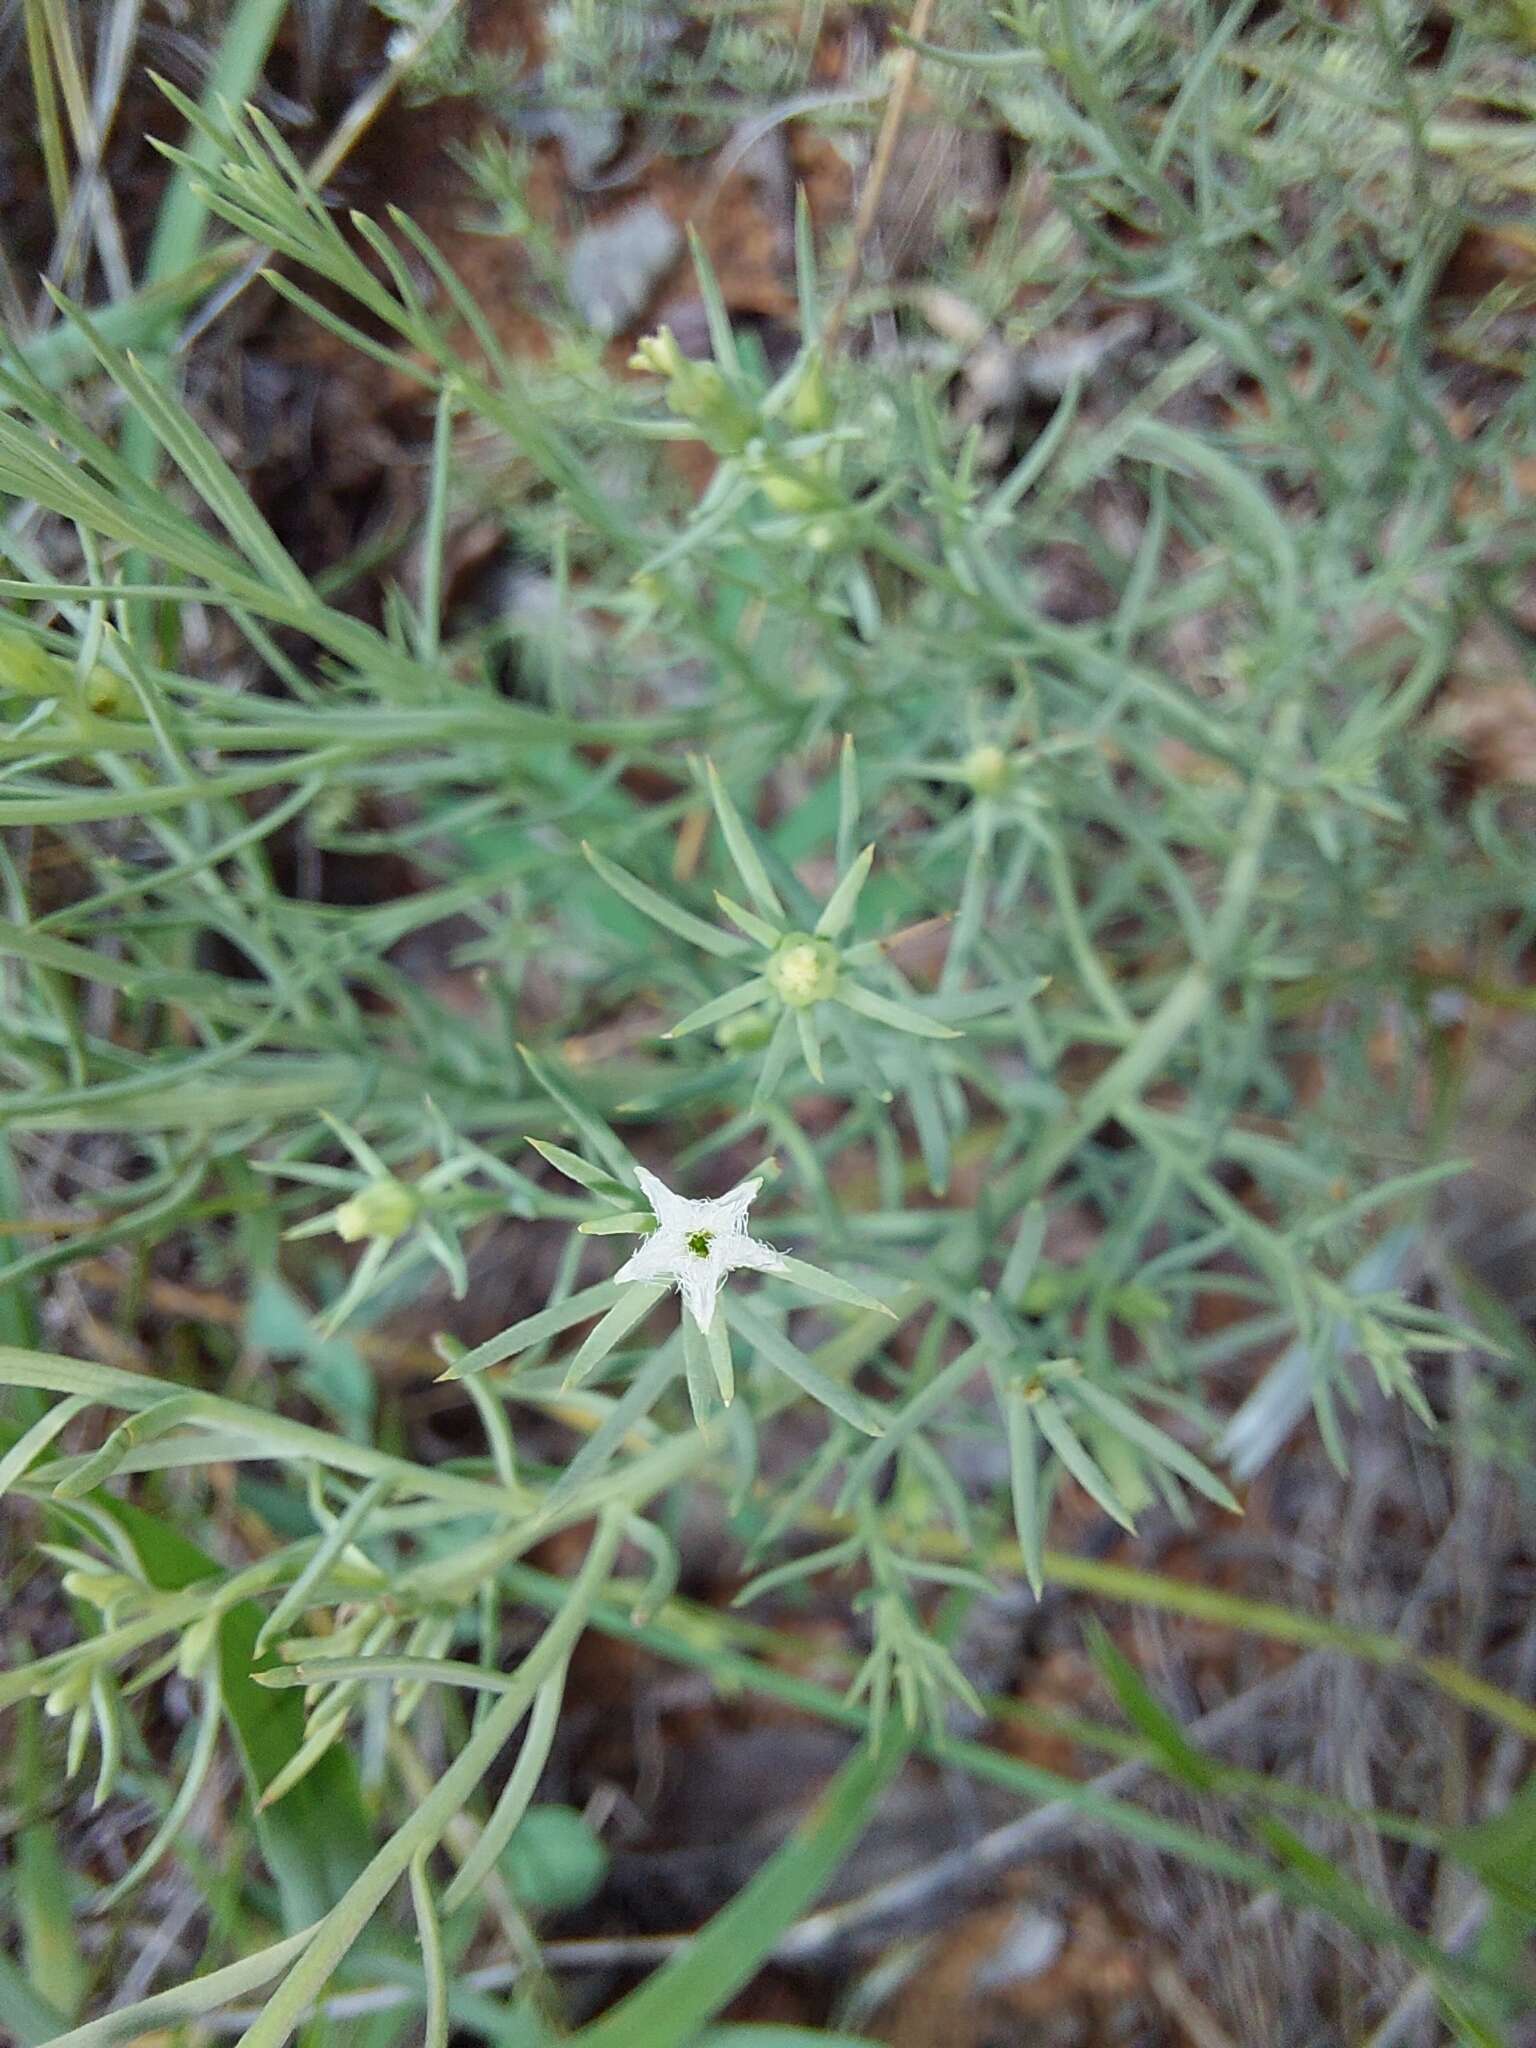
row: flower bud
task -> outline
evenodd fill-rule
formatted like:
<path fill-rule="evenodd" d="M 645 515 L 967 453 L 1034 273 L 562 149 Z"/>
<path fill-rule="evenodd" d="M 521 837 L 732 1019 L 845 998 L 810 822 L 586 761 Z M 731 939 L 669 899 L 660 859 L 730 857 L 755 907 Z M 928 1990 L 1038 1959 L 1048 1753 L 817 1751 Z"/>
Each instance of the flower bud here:
<path fill-rule="evenodd" d="M 415 1219 L 420 1202 L 413 1190 L 391 1177 L 371 1183 L 335 1210 L 332 1221 L 336 1234 L 349 1244 L 364 1239 L 393 1240 L 403 1233 Z"/>
<path fill-rule="evenodd" d="M 86 1601 L 105 1614 L 126 1596 L 141 1596 L 145 1590 L 141 1583 L 124 1573 L 108 1570 L 71 1569 L 62 1575 L 61 1587 L 69 1597 Z"/>
<path fill-rule="evenodd" d="M 129 693 L 122 677 L 104 663 L 96 662 L 84 680 L 82 692 L 86 705 L 94 715 L 108 717 L 121 715 L 126 708 L 130 713 L 137 711 L 137 702 Z"/>
<path fill-rule="evenodd" d="M 31 637 L 9 628 L 0 627 L 0 696 L 11 694 L 32 698 L 64 697 L 69 694 L 73 678 L 67 663 L 50 654 Z"/>
<path fill-rule="evenodd" d="M 801 1010 L 831 997 L 838 986 L 839 964 L 836 948 L 828 941 L 805 933 L 788 933 L 766 965 L 766 976 L 773 990 L 787 1006 Z"/>
<path fill-rule="evenodd" d="M 962 764 L 962 776 L 978 797 L 997 798 L 1006 793 L 1016 772 L 1012 758 L 1004 749 L 993 743 L 985 743 L 974 748 Z"/>
<path fill-rule="evenodd" d="M 641 338 L 628 361 L 628 368 L 639 371 L 649 371 L 670 379 L 675 376 L 687 361 L 670 328 L 663 326 L 657 333 Z"/>
<path fill-rule="evenodd" d="M 74 1663 L 44 1700 L 43 1711 L 50 1718 L 57 1719 L 74 1712 L 89 1700 L 94 1674 L 94 1666 L 84 1660 Z"/>
<path fill-rule="evenodd" d="M 701 437 L 719 454 L 738 454 L 747 446 L 759 426 L 756 412 L 738 396 L 714 362 L 696 361 L 685 356 L 669 329 L 663 328 L 655 335 L 642 339 L 629 361 L 630 367 L 650 370 L 668 379 L 667 405 L 675 415 L 698 426 Z"/>
<path fill-rule="evenodd" d="M 755 1007 L 721 1021 L 714 1032 L 715 1042 L 724 1050 L 734 1052 L 758 1050 L 766 1046 L 775 1028 L 776 1019 L 772 1012 L 762 1007 Z"/>
<path fill-rule="evenodd" d="M 181 1640 L 177 1656 L 177 1670 L 186 1681 L 195 1678 L 217 1652 L 217 1635 L 223 1612 L 217 1608 L 208 1614 L 201 1616 L 188 1627 Z"/>
<path fill-rule="evenodd" d="M 815 433 L 823 430 L 830 424 L 831 412 L 823 359 L 818 350 L 808 355 L 785 410 L 785 419 L 799 432 Z"/>

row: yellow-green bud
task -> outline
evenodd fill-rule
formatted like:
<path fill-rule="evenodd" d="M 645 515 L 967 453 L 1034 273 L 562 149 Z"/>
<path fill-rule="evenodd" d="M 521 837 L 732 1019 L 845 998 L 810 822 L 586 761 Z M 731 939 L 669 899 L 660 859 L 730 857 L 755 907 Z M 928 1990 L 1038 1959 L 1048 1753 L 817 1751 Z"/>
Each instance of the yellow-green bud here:
<path fill-rule="evenodd" d="M 714 1034 L 716 1042 L 724 1051 L 741 1052 L 760 1049 L 767 1044 L 775 1028 L 776 1018 L 771 1011 L 761 1007 L 756 1007 L 726 1019 L 718 1025 Z"/>
<path fill-rule="evenodd" d="M 96 662 L 85 678 L 83 692 L 85 703 L 93 714 L 105 717 L 121 715 L 125 711 L 137 713 L 137 700 L 129 693 L 122 677 L 104 663 Z"/>
<path fill-rule="evenodd" d="M 973 748 L 961 767 L 964 778 L 978 797 L 995 798 L 1005 794 L 1013 779 L 1015 771 L 1012 757 L 1001 747 L 993 743 L 985 743 Z"/>
<path fill-rule="evenodd" d="M 193 1621 L 182 1637 L 177 1656 L 177 1669 L 182 1678 L 189 1680 L 197 1676 L 217 1650 L 217 1635 L 223 1611 L 215 1609 Z"/>
<path fill-rule="evenodd" d="M 785 409 L 785 418 L 798 432 L 819 432 L 829 424 L 831 412 L 823 359 L 818 351 L 809 355 Z"/>
<path fill-rule="evenodd" d="M 43 1711 L 49 1718 L 60 1718 L 75 1711 L 89 1699 L 94 1675 L 92 1664 L 82 1661 L 73 1666 L 45 1698 Z"/>
<path fill-rule="evenodd" d="M 68 664 L 47 652 L 33 638 L 9 628 L 0 628 L 0 695 L 8 693 L 33 698 L 64 697 L 70 693 L 73 675 Z"/>
<path fill-rule="evenodd" d="M 628 367 L 638 371 L 649 371 L 668 378 L 674 377 L 687 361 L 670 328 L 663 326 L 658 332 L 640 339 L 634 352 L 628 360 Z"/>
<path fill-rule="evenodd" d="M 839 965 L 836 948 L 828 941 L 805 933 L 789 933 L 785 937 L 767 963 L 766 976 L 775 993 L 789 1007 L 801 1009 L 832 997 L 838 985 Z"/>
<path fill-rule="evenodd" d="M 1035 1272 L 1017 1305 L 1025 1315 L 1042 1316 L 1076 1299 L 1083 1287 L 1082 1277 L 1076 1270 L 1052 1266 L 1040 1266 Z"/>
<path fill-rule="evenodd" d="M 140 1582 L 121 1572 L 72 1569 L 63 1574 L 61 1581 L 62 1590 L 70 1597 L 83 1600 L 105 1612 L 127 1596 L 141 1596 L 145 1590 Z"/>
<path fill-rule="evenodd" d="M 1140 1282 L 1130 1282 L 1114 1290 L 1109 1299 L 1109 1306 L 1116 1316 L 1134 1328 L 1169 1320 L 1172 1312 L 1168 1301 L 1154 1289 Z"/>
<path fill-rule="evenodd" d="M 782 464 L 773 465 L 753 465 L 755 482 L 774 506 L 783 512 L 802 513 L 826 509 L 826 492 L 814 481 L 803 475 L 797 474 Z"/>
<path fill-rule="evenodd" d="M 410 1188 L 391 1177 L 372 1183 L 337 1208 L 333 1217 L 333 1226 L 338 1236 L 349 1243 L 365 1239 L 394 1240 L 415 1220 L 419 1205 L 418 1198 Z"/>
<path fill-rule="evenodd" d="M 668 379 L 667 405 L 675 415 L 698 426 L 702 438 L 720 454 L 736 454 L 746 447 L 758 427 L 757 413 L 738 396 L 713 362 L 696 361 L 685 356 L 669 329 L 663 327 L 657 334 L 642 339 L 629 361 L 630 367 L 654 372 Z"/>

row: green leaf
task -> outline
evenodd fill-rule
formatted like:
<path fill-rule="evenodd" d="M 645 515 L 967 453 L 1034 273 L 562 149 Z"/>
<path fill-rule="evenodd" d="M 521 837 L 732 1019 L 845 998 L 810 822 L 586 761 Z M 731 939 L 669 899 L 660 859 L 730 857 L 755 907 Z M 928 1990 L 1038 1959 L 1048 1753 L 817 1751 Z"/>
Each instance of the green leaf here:
<path fill-rule="evenodd" d="M 714 1373 L 722 1404 L 729 1409 L 734 1399 L 734 1370 L 727 1324 L 724 1316 L 715 1316 L 711 1321 L 706 1337 L 709 1362 Z"/>
<path fill-rule="evenodd" d="M 1028 1400 L 1028 1411 L 1034 1423 L 1071 1475 L 1107 1514 L 1125 1529 L 1133 1531 L 1134 1525 L 1106 1477 L 1079 1441 L 1066 1418 L 1049 1395 L 1040 1392 Z"/>
<path fill-rule="evenodd" d="M 820 1041 L 811 1010 L 799 1009 L 793 1012 L 798 1037 L 806 1066 L 813 1080 L 820 1084 L 825 1079 L 821 1055 Z"/>
<path fill-rule="evenodd" d="M 555 1665 L 534 1695 L 528 1729 L 515 1764 L 476 1843 L 445 1892 L 442 1909 L 449 1913 L 469 1899 L 497 1863 L 524 1817 L 543 1772 L 556 1734 L 564 1697 L 569 1658 L 564 1658 Z"/>
<path fill-rule="evenodd" d="M 520 1904 L 530 1911 L 561 1912 L 577 1910 L 600 1892 L 610 1861 L 608 1849 L 583 1816 L 571 1807 L 552 1804 L 531 1805 L 498 1860 L 498 1867 Z"/>
<path fill-rule="evenodd" d="M 769 992 L 769 984 L 765 977 L 759 976 L 697 1007 L 663 1034 L 664 1039 L 672 1040 L 722 1022 L 759 1002 Z"/>
<path fill-rule="evenodd" d="M 771 951 L 777 947 L 783 936 L 783 928 L 764 921 L 720 891 L 715 891 L 715 900 L 720 907 L 742 931 L 761 946 Z"/>
<path fill-rule="evenodd" d="M 846 871 L 853 857 L 854 840 L 861 809 L 861 797 L 857 753 L 852 733 L 844 733 L 839 753 L 838 784 L 838 810 L 835 847 L 837 866 L 840 873 Z M 797 207 L 797 233 L 805 210 Z"/>
<path fill-rule="evenodd" d="M 1241 1513 L 1241 1506 L 1233 1494 L 1203 1463 L 1178 1442 L 1125 1403 L 1085 1377 L 1073 1380 L 1062 1390 L 1097 1414 L 1106 1424 L 1159 1463 L 1175 1473 L 1216 1504 L 1232 1512 Z"/>
<path fill-rule="evenodd" d="M 607 1310 L 618 1300 L 626 1284 L 609 1280 L 587 1288 L 524 1319 L 456 1359 L 439 1377 L 445 1380 L 455 1380 L 486 1369 Z"/>
<path fill-rule="evenodd" d="M 823 908 L 814 927 L 814 936 L 832 938 L 839 936 L 851 921 L 875 855 L 875 846 L 871 844 L 865 848 L 842 876 Z"/>
<path fill-rule="evenodd" d="M 1209 1792 L 1215 1787 L 1217 1772 L 1187 1740 L 1177 1721 L 1157 1700 L 1100 1624 L 1090 1618 L 1086 1628 L 1090 1650 L 1128 1719 L 1152 1745 L 1171 1775 L 1196 1791 Z"/>
<path fill-rule="evenodd" d="M 45 2000 L 23 1972 L 4 1952 L 0 1950 L 0 2027 L 9 2031 L 20 2048 L 43 2048 L 43 2044 L 54 2042 L 67 2031 L 67 2017 Z"/>
<path fill-rule="evenodd" d="M 430 1849 L 424 1848 L 413 1857 L 409 1867 L 409 1880 L 427 1995 L 422 2048 L 447 2048 L 450 2028 L 449 2015 L 450 1992 L 441 1929 L 429 1877 Z"/>
<path fill-rule="evenodd" d="M 307 1945 L 244 2036 L 245 2048 L 281 2048 L 417 1854 L 434 1846 L 500 1753 L 551 1670 L 566 1658 L 585 1626 L 588 1610 L 610 1570 L 622 1534 L 617 1520 L 601 1520 L 579 1576 L 568 1585 L 568 1601 L 521 1665 L 514 1681 L 478 1723 L 426 1796 L 414 1805 L 405 1821 L 378 1851 L 312 1933 Z M 297 1695 L 274 1695 L 274 1700 L 300 1711 Z"/>
<path fill-rule="evenodd" d="M 14 1887 L 16 1914 L 27 1981 L 37 1997 L 67 2019 L 74 2018 L 89 1989 L 91 1973 L 79 1946 L 73 1917 L 79 1885 L 60 1847 L 54 1818 L 46 1813 L 22 1824 L 14 1841 Z M 29 1806 L 46 1808 L 50 1798 L 42 1776 L 42 1748 L 35 1702 L 27 1701 L 23 1710 L 20 1749 L 22 1793 Z"/>
<path fill-rule="evenodd" d="M 585 1220 L 577 1226 L 578 1234 L 585 1236 L 634 1235 L 642 1236 L 650 1233 L 655 1224 L 654 1214 L 648 1209 L 628 1209 L 611 1215 Z"/>
<path fill-rule="evenodd" d="M 369 1515 L 388 1498 L 394 1482 L 386 1475 L 372 1480 L 360 1490 L 340 1516 L 325 1530 L 308 1560 L 266 1618 L 258 1634 L 255 1647 L 258 1655 L 265 1651 L 308 1606 L 311 1593 L 322 1584 L 334 1564 L 361 1531 Z"/>
<path fill-rule="evenodd" d="M 530 1136 L 525 1141 L 560 1172 L 614 1206 L 626 1209 L 633 1203 L 636 1191 L 633 1183 L 617 1178 L 592 1165 L 577 1154 L 553 1142 Z"/>
<path fill-rule="evenodd" d="M 1004 1301 L 1014 1307 L 1019 1306 L 1035 1270 L 1044 1241 L 1048 1220 L 1044 1204 L 1037 1200 L 1028 1204 L 1021 1215 L 1019 1226 L 1005 1261 L 998 1289 Z"/>
<path fill-rule="evenodd" d="M 118 2044 L 136 2042 L 161 2027 L 176 2029 L 227 2004 L 237 2003 L 265 1986 L 302 1952 L 314 1930 L 306 1928 L 247 1957 L 129 2006 L 116 2008 L 97 2019 L 54 2037 L 45 2048 L 118 2048 Z"/>
<path fill-rule="evenodd" d="M 745 948 L 743 940 L 706 923 L 633 876 L 583 841 L 581 850 L 593 868 L 612 888 L 636 909 L 689 942 L 721 958 L 736 957 Z"/>
<path fill-rule="evenodd" d="M 602 1118 L 578 1098 L 574 1091 L 543 1056 L 535 1053 L 526 1044 L 519 1044 L 518 1052 L 530 1076 L 566 1115 L 594 1153 L 598 1154 L 621 1185 L 629 1180 L 633 1171 L 633 1163 L 627 1150 Z"/>
<path fill-rule="evenodd" d="M 842 1304 L 863 1310 L 877 1312 L 896 1319 L 896 1311 L 847 1280 L 787 1254 L 780 1254 L 779 1276 L 805 1291 Z"/>
<path fill-rule="evenodd" d="M 709 793 L 732 861 L 748 894 L 765 917 L 784 921 L 784 909 L 744 823 L 722 782 L 712 760 L 705 763 Z"/>
<path fill-rule="evenodd" d="M 935 1021 L 907 1006 L 893 1001 L 870 990 L 860 983 L 845 980 L 841 983 L 832 999 L 865 1018 L 913 1036 L 937 1040 L 955 1039 L 964 1035 L 952 1027 Z"/>
<path fill-rule="evenodd" d="M 258 1275 L 246 1306 L 245 1339 L 256 1350 L 301 1361 L 299 1382 L 317 1405 L 349 1436 L 363 1442 L 371 1439 L 378 1392 L 374 1376 L 357 1347 L 345 1338 L 324 1335 L 314 1327 L 307 1310 L 274 1271 Z"/>
<path fill-rule="evenodd" d="M 372 1850 L 372 1831 L 351 1756 L 334 1747 L 296 1787 L 268 1807 L 256 1809 L 255 1825 L 262 1852 L 278 1885 L 287 1926 L 308 1925 L 340 1898 Z M 221 1614 L 218 1631 L 219 1672 L 224 1707 L 236 1737 L 253 1798 L 258 1800 L 299 1749 L 304 1737 L 304 1711 L 296 1695 L 274 1695 L 254 1683 L 253 1673 L 271 1662 L 255 1651 L 264 1614 L 255 1601 L 246 1599 Z M 96 1494 L 91 1505 L 110 1515 L 129 1536 L 151 1584 L 175 1591 L 220 1576 L 220 1568 L 184 1536 L 159 1519 L 106 1493 Z"/>
<path fill-rule="evenodd" d="M 1014 1385 L 999 1385 L 998 1398 L 1004 1421 L 1009 1458 L 1010 1488 L 1016 1535 L 1027 1580 L 1038 1600 L 1044 1589 L 1043 1524 L 1037 1451 L 1038 1437 L 1032 1424 L 1022 1389 Z"/>
<path fill-rule="evenodd" d="M 619 1299 L 585 1338 L 568 1367 L 564 1382 L 566 1388 L 577 1386 L 594 1372 L 607 1357 L 650 1312 L 668 1291 L 665 1284 L 631 1281 L 623 1283 Z"/>
<path fill-rule="evenodd" d="M 93 1404 L 86 1396 L 71 1396 L 54 1404 L 28 1428 L 19 1435 L 0 1458 L 0 1498 L 32 1469 L 52 1442 L 79 1415 Z"/>
<path fill-rule="evenodd" d="M 1453 1830 L 1446 1843 L 1449 1850 L 1463 1866 L 1475 1872 L 1506 1905 L 1529 1920 L 1536 1920 L 1536 1772 L 1528 1775 L 1502 1812 L 1486 1820 Z"/>
<path fill-rule="evenodd" d="M 840 1416 L 865 1435 L 880 1436 L 884 1427 L 870 1406 L 855 1391 L 818 1369 L 785 1335 L 736 1296 L 730 1296 L 727 1311 L 731 1324 L 769 1363 L 832 1413 Z"/>

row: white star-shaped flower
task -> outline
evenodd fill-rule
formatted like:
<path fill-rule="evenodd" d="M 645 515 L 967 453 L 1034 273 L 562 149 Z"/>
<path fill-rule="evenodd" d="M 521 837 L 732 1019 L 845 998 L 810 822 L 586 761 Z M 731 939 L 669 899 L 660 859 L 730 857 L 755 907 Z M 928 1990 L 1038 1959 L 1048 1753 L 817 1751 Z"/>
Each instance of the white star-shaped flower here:
<path fill-rule="evenodd" d="M 701 1331 L 709 1331 L 718 1295 L 727 1275 L 733 1270 L 780 1271 L 784 1263 L 777 1252 L 746 1234 L 746 1215 L 762 1184 L 754 1177 L 715 1200 L 692 1200 L 675 1194 L 644 1167 L 636 1169 L 638 1181 L 657 1220 L 657 1227 L 616 1274 L 616 1280 L 673 1284 L 680 1290 L 685 1307 Z"/>

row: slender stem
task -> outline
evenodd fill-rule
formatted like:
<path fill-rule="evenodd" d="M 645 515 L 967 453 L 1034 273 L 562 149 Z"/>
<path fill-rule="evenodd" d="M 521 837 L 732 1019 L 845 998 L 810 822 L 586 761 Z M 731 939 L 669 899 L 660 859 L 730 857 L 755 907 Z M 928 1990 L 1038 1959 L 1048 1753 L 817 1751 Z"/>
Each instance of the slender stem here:
<path fill-rule="evenodd" d="M 1219 972 L 1249 914 L 1282 795 L 1281 783 L 1268 773 L 1258 780 L 1207 938 L 1204 957 L 1191 963 L 1144 1023 L 1138 1035 L 1081 1096 L 1057 1117 L 1005 1184 L 1001 1199 L 1009 1208 L 1021 1206 L 1042 1191 L 1080 1143 L 1122 1103 L 1136 1097 L 1196 1021 L 1217 990 Z M 1293 699 L 1284 703 L 1273 722 L 1268 755 L 1281 770 L 1289 760 L 1300 725 L 1300 705 Z"/>
<path fill-rule="evenodd" d="M 828 355 L 836 351 L 846 324 L 852 295 L 863 269 L 864 259 L 914 89 L 919 52 L 915 45 L 927 39 L 935 10 L 936 0 L 915 0 L 907 31 L 909 40 L 896 60 L 891 89 L 853 227 L 852 247 L 845 273 L 822 333 Z"/>

